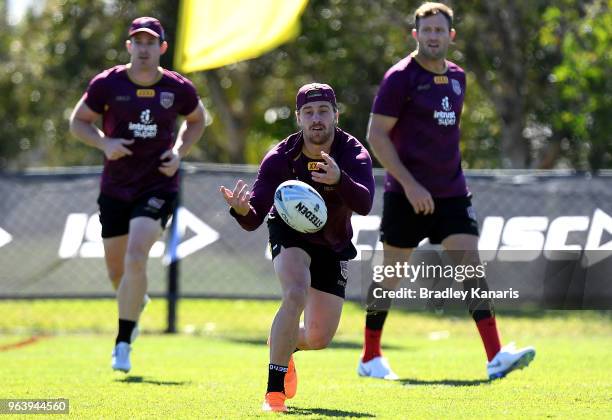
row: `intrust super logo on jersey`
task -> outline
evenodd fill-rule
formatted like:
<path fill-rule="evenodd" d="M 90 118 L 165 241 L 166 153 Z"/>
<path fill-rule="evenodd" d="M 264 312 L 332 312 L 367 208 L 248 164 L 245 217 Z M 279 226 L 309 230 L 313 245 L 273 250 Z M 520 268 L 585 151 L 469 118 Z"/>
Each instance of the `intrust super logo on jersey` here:
<path fill-rule="evenodd" d="M 447 126 L 456 125 L 456 115 L 454 111 L 452 111 L 452 107 L 449 100 L 448 96 L 446 96 L 442 99 L 441 103 L 442 111 L 434 111 L 433 118 L 438 121 L 438 125 Z"/>
<path fill-rule="evenodd" d="M 133 131 L 133 138 L 141 138 L 145 139 L 150 138 L 154 138 L 157 134 L 158 129 L 157 125 L 152 118 L 150 109 L 146 109 L 140 113 L 140 122 L 136 123 L 130 122 L 128 128 Z"/>

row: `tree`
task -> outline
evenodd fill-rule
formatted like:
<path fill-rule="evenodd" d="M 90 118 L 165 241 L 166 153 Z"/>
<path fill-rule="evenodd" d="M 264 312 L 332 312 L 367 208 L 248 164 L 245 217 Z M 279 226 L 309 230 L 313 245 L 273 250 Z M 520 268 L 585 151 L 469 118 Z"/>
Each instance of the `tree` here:
<path fill-rule="evenodd" d="M 612 56 L 609 52 L 612 48 L 612 0 L 595 0 L 587 4 L 578 12 L 565 8 L 550 7 L 546 13 L 541 33 L 542 42 L 559 47 L 563 58 L 550 74 L 549 80 L 555 87 L 555 95 L 550 99 L 551 111 L 550 116 L 555 131 L 564 134 L 559 137 L 551 160 L 566 158 L 569 165 L 581 169 L 598 171 L 599 169 L 612 167 L 612 121 L 609 116 L 612 105 Z"/>
<path fill-rule="evenodd" d="M 300 85 L 314 81 L 327 82 L 333 86 L 338 97 L 341 112 L 340 125 L 364 141 L 372 101 L 384 73 L 390 66 L 412 51 L 415 45 L 410 35 L 410 17 L 417 3 L 409 4 L 394 0 L 374 2 L 363 0 L 311 0 L 302 18 L 302 32 L 296 41 L 284 45 L 262 57 L 204 73 L 203 80 L 198 73 L 192 78 L 205 81 L 203 92 L 212 98 L 209 108 L 215 122 L 221 120 L 221 124 L 212 124 L 207 135 L 208 156 L 218 160 L 256 163 L 271 145 L 296 129 L 293 112 L 294 96 Z M 465 140 L 464 151 L 467 167 L 490 167 L 498 161 L 494 138 L 501 130 L 479 85 L 473 84 L 465 106 L 470 109 L 470 115 L 461 122 Z M 465 55 L 456 51 L 452 58 L 462 64 Z"/>
<path fill-rule="evenodd" d="M 534 113 L 541 102 L 546 77 L 558 59 L 558 52 L 554 50 L 540 48 L 538 35 L 541 24 L 540 18 L 550 1 L 546 0 L 522 1 L 501 0 L 496 2 L 485 2 L 476 0 L 457 2 L 455 9 L 458 17 L 456 25 L 459 29 L 458 46 L 465 54 L 469 70 L 474 72 L 477 83 L 481 85 L 501 121 L 502 130 L 499 134 L 501 166 L 509 168 L 520 168 L 529 167 L 532 160 L 531 145 L 525 135 L 529 117 Z"/>
<path fill-rule="evenodd" d="M 159 1 L 157 5 L 142 1 L 91 2 L 83 0 L 67 0 L 62 2 L 48 2 L 40 15 L 29 13 L 19 25 L 11 28 L 7 60 L 0 63 L 0 110 L 4 112 L 0 121 L 0 129 L 5 138 L 0 147 L 0 167 L 24 167 L 33 164 L 60 165 L 99 164 L 102 160 L 101 154 L 96 150 L 82 144 L 70 136 L 67 125 L 69 115 L 91 78 L 104 69 L 129 60 L 124 45 L 129 24 L 134 17 L 146 14 L 169 17 L 166 26 L 171 33 L 175 32 L 176 3 Z M 7 43 L 2 41 L 6 35 L 3 31 L 0 35 L 0 55 L 4 53 L 1 47 Z M 170 58 L 164 57 L 165 63 L 170 62 Z"/>
<path fill-rule="evenodd" d="M 464 166 L 471 168 L 550 166 L 559 164 L 586 169 L 612 166 L 609 134 L 610 84 L 610 0 L 535 0 L 531 2 L 464 0 L 455 4 L 457 37 L 449 58 L 467 70 L 468 88 L 461 125 Z M 411 37 L 412 14 L 421 1 L 379 0 L 310 0 L 302 19 L 300 37 L 259 58 L 208 71 L 186 75 L 195 83 L 209 112 L 204 140 L 196 145 L 189 158 L 201 161 L 258 163 L 269 147 L 297 129 L 294 117 L 295 94 L 300 85 L 314 81 L 329 82 L 335 89 L 340 103 L 340 126 L 364 141 L 373 97 L 385 71 L 416 47 Z M 0 32 L 0 129 L 4 136 L 0 146 L 0 169 L 40 165 L 100 164 L 103 159 L 99 151 L 83 145 L 68 134 L 67 118 L 90 79 L 101 70 L 129 60 L 124 44 L 128 25 L 135 16 L 150 15 L 162 17 L 171 48 L 162 59 L 162 66 L 171 68 L 176 29 L 177 1 L 112 0 L 108 1 L 64 0 L 60 2 L 48 2 L 40 15 L 29 14 L 21 24 Z M 538 159 L 544 150 L 547 159 Z"/>

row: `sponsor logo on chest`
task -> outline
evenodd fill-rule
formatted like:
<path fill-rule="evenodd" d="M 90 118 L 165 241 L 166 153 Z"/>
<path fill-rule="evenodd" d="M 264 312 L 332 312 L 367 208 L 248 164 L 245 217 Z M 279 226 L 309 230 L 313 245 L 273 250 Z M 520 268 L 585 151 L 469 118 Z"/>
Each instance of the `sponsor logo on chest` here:
<path fill-rule="evenodd" d="M 309 171 L 314 171 L 318 170 L 317 161 L 310 161 L 307 163 L 307 167 Z"/>
<path fill-rule="evenodd" d="M 445 85 L 449 83 L 448 77 L 446 76 L 442 76 L 438 75 L 440 76 L 434 76 L 434 84 L 439 85 Z"/>
<path fill-rule="evenodd" d="M 433 118 L 438 121 L 438 125 L 445 126 L 450 126 L 456 124 L 456 115 L 454 110 L 453 112 L 448 96 L 445 96 L 441 102 L 441 110 L 434 110 Z"/>
<path fill-rule="evenodd" d="M 142 98 L 154 98 L 155 96 L 155 90 L 153 89 L 137 89 L 136 93 L 137 97 Z"/>
<path fill-rule="evenodd" d="M 133 138 L 141 138 L 145 139 L 150 138 L 154 138 L 157 134 L 158 129 L 157 125 L 152 117 L 150 109 L 146 109 L 140 113 L 140 119 L 138 123 L 130 122 L 128 128 L 133 131 Z"/>

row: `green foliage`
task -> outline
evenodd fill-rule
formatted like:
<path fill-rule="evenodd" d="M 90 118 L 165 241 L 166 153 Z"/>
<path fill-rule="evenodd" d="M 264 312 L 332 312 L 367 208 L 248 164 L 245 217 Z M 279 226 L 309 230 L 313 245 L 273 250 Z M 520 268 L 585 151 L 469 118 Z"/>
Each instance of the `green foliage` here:
<path fill-rule="evenodd" d="M 28 14 L 24 21 L 9 31 L 7 42 L 0 41 L 0 45 L 8 44 L 7 59 L 0 62 L 0 112 L 6 113 L 0 119 L 0 130 L 3 134 L 3 140 L 0 144 L 0 167 L 19 167 L 44 164 L 54 166 L 88 164 L 100 164 L 102 159 L 100 152 L 82 144 L 68 134 L 67 122 L 73 107 L 85 90 L 90 79 L 104 69 L 129 60 L 124 45 L 130 20 L 137 16 L 150 13 L 172 17 L 171 2 L 159 2 L 160 6 L 152 8 L 148 7 L 149 2 L 118 1 L 114 2 L 75 0 L 48 1 L 41 15 Z M 8 160 L 17 156 L 17 160 Z"/>
<path fill-rule="evenodd" d="M 555 129 L 566 134 L 562 144 L 566 155 L 573 166 L 583 169 L 596 169 L 612 167 L 612 120 L 609 115 L 612 108 L 612 81 L 609 76 L 612 72 L 612 34 L 610 30 L 612 26 L 612 0 L 597 0 L 585 6 L 581 16 L 566 13 L 551 7 L 545 17 L 545 25 L 540 33 L 542 41 L 559 45 L 564 59 L 552 72 L 549 79 L 557 86 L 552 122 Z"/>
<path fill-rule="evenodd" d="M 207 157 L 213 160 L 231 160 L 222 145 L 232 141 L 226 136 L 228 116 L 222 113 L 236 115 L 235 125 L 245 129 L 244 151 L 239 154 L 247 163 L 258 163 L 262 156 L 261 151 L 297 130 L 294 114 L 295 93 L 302 84 L 317 81 L 329 83 L 334 87 L 339 101 L 341 127 L 364 141 L 372 102 L 385 71 L 393 64 L 414 50 L 416 45 L 410 34 L 410 16 L 417 3 L 408 3 L 391 0 L 376 2 L 365 0 L 312 0 L 301 20 L 302 33 L 295 41 L 282 46 L 258 59 L 231 65 L 213 72 L 220 81 L 228 106 L 222 110 L 217 99 L 207 103 L 214 120 L 223 122 L 209 127 L 206 136 Z M 490 103 L 472 74 L 465 107 L 475 115 L 463 119 L 462 125 L 466 166 L 474 168 L 497 166 L 499 151 L 496 145 L 500 127 Z M 455 50 L 452 59 L 465 67 L 464 54 Z M 208 96 L 210 83 L 206 83 L 203 90 L 204 96 Z M 191 75 L 197 81 L 200 75 Z M 260 139 L 266 139 L 263 146 Z"/>
<path fill-rule="evenodd" d="M 464 168 L 475 169 L 483 169 L 501 166 L 499 141 L 502 125 L 498 118 L 493 104 L 476 80 L 476 76 L 473 72 L 467 71 L 467 97 L 464 106 L 461 123 L 462 135 L 460 146 Z"/>

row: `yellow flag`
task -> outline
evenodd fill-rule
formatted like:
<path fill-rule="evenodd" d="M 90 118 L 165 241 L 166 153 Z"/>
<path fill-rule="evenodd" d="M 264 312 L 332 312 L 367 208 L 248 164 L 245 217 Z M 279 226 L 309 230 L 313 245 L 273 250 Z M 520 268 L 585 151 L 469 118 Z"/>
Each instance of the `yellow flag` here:
<path fill-rule="evenodd" d="M 180 8 L 174 64 L 177 71 L 186 73 L 215 68 L 240 61 L 257 57 L 283 43 L 296 37 L 299 33 L 299 19 L 304 10 L 308 0 L 182 0 Z"/>

